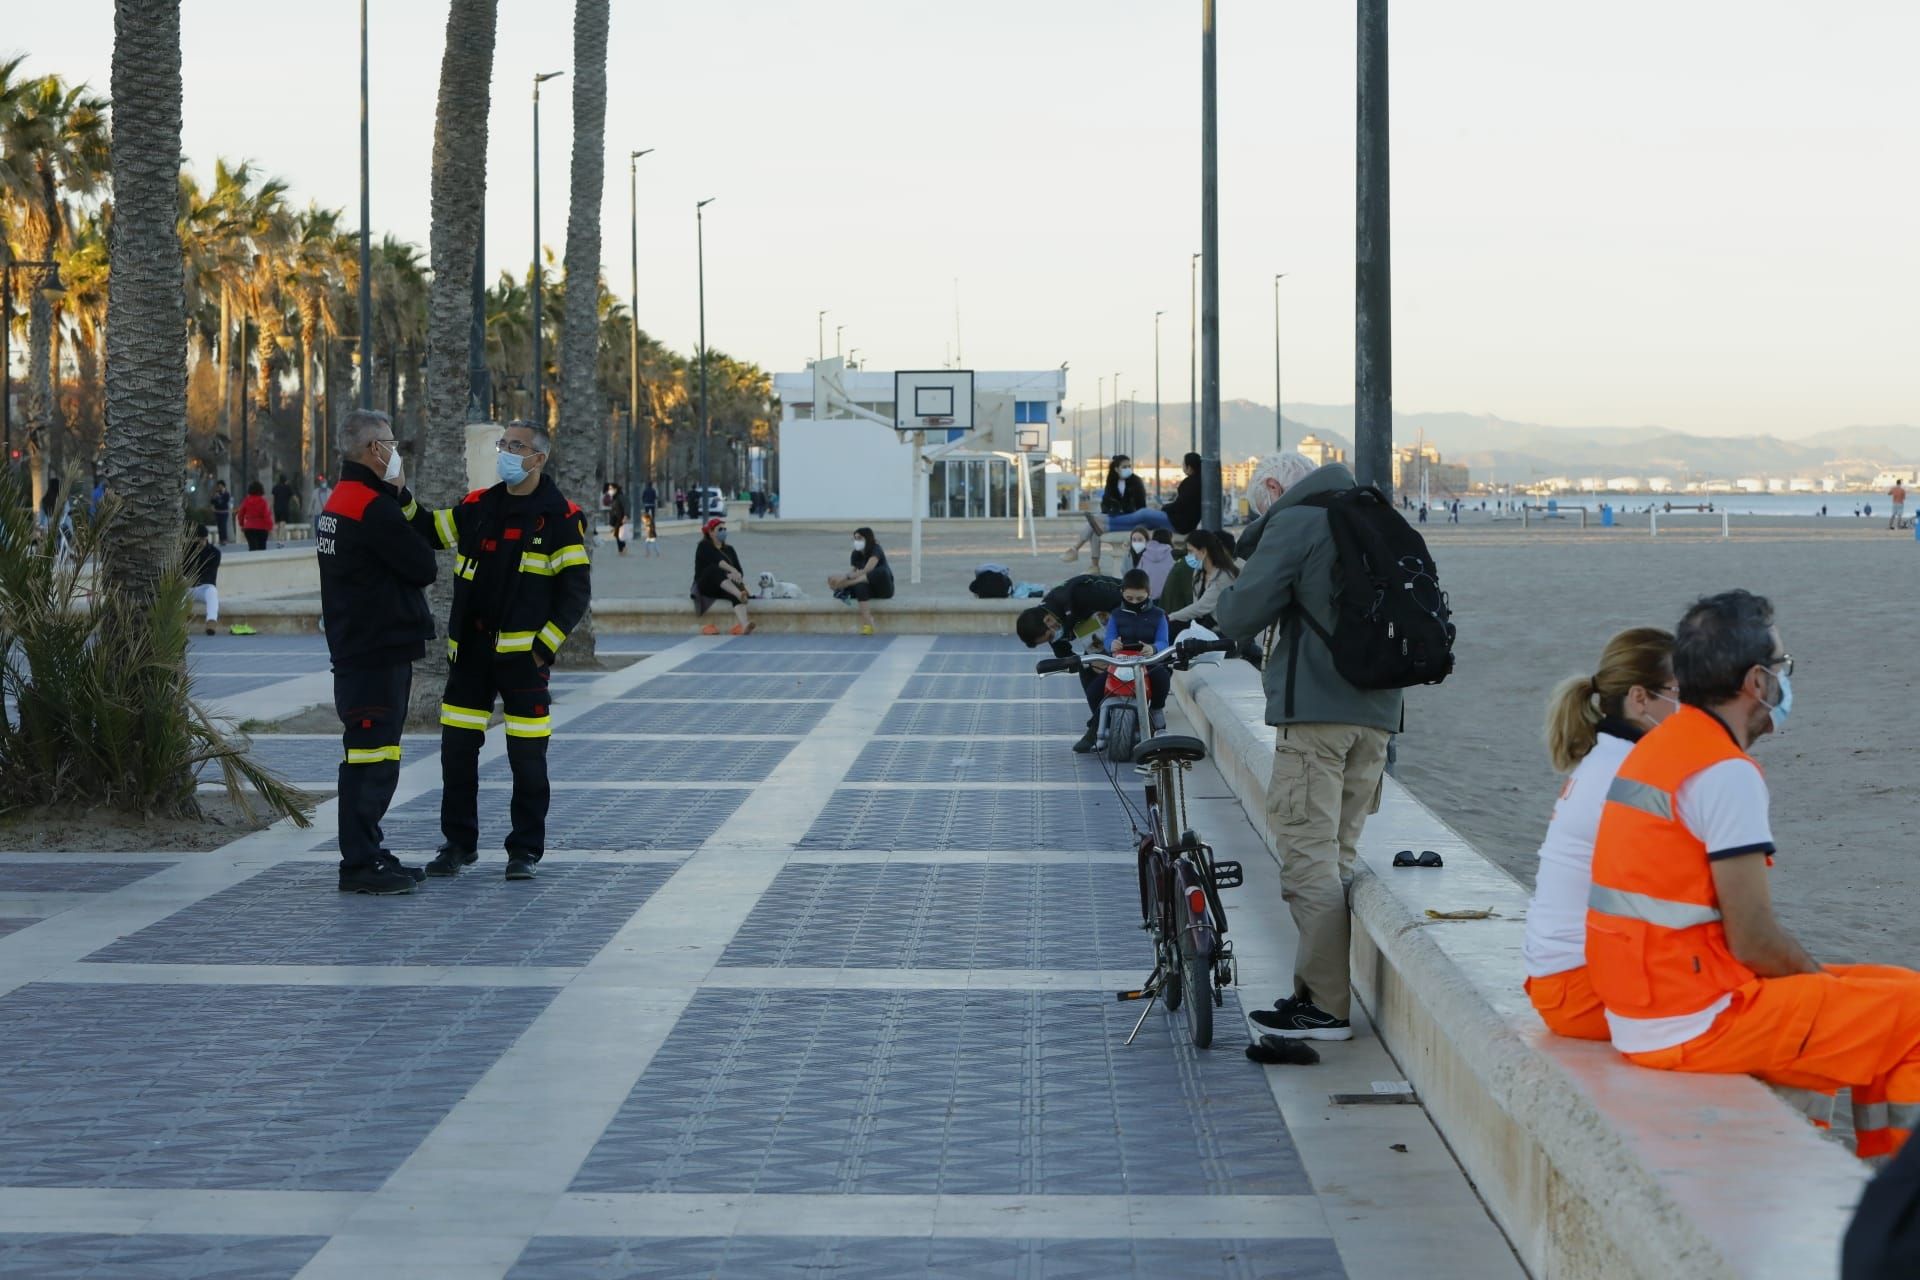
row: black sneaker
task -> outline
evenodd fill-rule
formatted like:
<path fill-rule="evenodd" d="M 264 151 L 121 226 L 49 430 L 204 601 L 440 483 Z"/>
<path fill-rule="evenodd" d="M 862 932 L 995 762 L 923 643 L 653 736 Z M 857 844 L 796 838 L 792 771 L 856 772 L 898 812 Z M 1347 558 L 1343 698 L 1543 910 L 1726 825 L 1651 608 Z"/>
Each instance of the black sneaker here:
<path fill-rule="evenodd" d="M 1092 752 L 1097 736 L 1097 730 L 1091 721 L 1081 738 L 1074 743 L 1072 749 L 1076 754 L 1086 754 Z"/>
<path fill-rule="evenodd" d="M 477 861 L 477 852 L 458 850 L 449 845 L 442 845 L 433 859 L 429 861 L 424 870 L 425 874 L 440 877 L 451 877 L 457 874 L 463 866 L 472 864 Z"/>
<path fill-rule="evenodd" d="M 1333 1017 L 1306 999 L 1291 997 L 1274 1010 L 1256 1010 L 1249 1015 L 1252 1021 L 1271 1033 L 1284 1037 L 1323 1040 L 1351 1040 L 1353 1034 L 1349 1020 Z"/>
<path fill-rule="evenodd" d="M 416 881 L 396 864 L 391 866 L 376 862 L 341 867 L 338 880 L 338 891 L 381 896 L 411 894 L 414 890 Z"/>
<path fill-rule="evenodd" d="M 511 881 L 531 880 L 535 878 L 534 864 L 532 860 L 524 857 L 514 856 L 508 859 L 505 870 L 504 879 Z"/>
<path fill-rule="evenodd" d="M 376 863 L 381 866 L 390 869 L 399 871 L 409 876 L 415 884 L 424 882 L 426 878 L 426 872 L 423 868 L 403 865 L 396 856 L 390 853 L 382 853 L 376 856 Z"/>

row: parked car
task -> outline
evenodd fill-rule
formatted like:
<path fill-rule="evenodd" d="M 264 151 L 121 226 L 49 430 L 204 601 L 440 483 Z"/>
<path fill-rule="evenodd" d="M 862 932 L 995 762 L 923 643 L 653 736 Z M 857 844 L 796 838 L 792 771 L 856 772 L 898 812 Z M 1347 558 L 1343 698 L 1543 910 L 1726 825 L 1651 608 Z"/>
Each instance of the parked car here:
<path fill-rule="evenodd" d="M 719 516 L 724 518 L 727 514 L 728 506 L 726 497 L 722 489 L 716 486 L 709 486 L 706 491 L 705 509 L 704 513 L 706 517 Z"/>

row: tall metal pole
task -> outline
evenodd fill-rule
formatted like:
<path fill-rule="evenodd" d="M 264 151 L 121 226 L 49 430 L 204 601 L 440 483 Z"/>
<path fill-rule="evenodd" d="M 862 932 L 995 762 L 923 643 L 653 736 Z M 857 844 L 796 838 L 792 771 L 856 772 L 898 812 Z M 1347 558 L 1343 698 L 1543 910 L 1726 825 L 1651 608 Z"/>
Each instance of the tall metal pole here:
<path fill-rule="evenodd" d="M 700 376 L 700 429 L 698 463 L 698 501 L 696 505 L 696 521 L 705 517 L 708 480 L 709 401 L 708 396 L 708 355 L 705 337 L 703 208 L 716 198 L 707 198 L 696 203 L 697 258 L 698 269 Z"/>
<path fill-rule="evenodd" d="M 537 73 L 533 78 L 532 198 L 533 202 L 533 269 L 531 281 L 532 335 L 532 376 L 531 383 L 533 395 L 532 420 L 544 427 L 548 421 L 544 395 L 544 368 L 542 318 L 542 296 L 544 284 L 540 228 L 540 139 L 539 118 L 540 84 L 565 73 L 557 71 L 550 73 Z"/>
<path fill-rule="evenodd" d="M 828 313 L 828 309 L 820 309 L 817 314 L 817 359 L 824 360 L 824 316 Z"/>
<path fill-rule="evenodd" d="M 1097 432 L 1097 446 L 1096 457 L 1104 462 L 1107 455 L 1106 445 L 1104 388 L 1105 382 L 1104 375 L 1097 378 L 1097 401 L 1096 410 Z"/>
<path fill-rule="evenodd" d="M 1215 0 L 1201 0 L 1203 31 L 1202 175 L 1201 394 L 1200 436 L 1203 524 L 1212 530 L 1223 525 L 1219 388 L 1219 294 L 1216 15 Z"/>
<path fill-rule="evenodd" d="M 1162 469 L 1163 457 L 1161 426 L 1162 407 L 1161 388 L 1161 317 L 1166 313 L 1162 310 L 1154 313 L 1154 388 L 1155 392 L 1154 443 L 1155 488 L 1156 498 L 1164 499 Z"/>
<path fill-rule="evenodd" d="M 1114 394 L 1113 411 L 1113 429 L 1112 434 L 1114 454 L 1130 452 L 1122 447 L 1120 407 L 1119 379 L 1120 375 L 1117 371 L 1113 376 L 1111 386 Z"/>
<path fill-rule="evenodd" d="M 1389 166 L 1388 125 L 1388 0 L 1358 0 L 1356 267 L 1355 402 L 1354 467 L 1357 481 L 1391 494 L 1392 407 Z"/>
<path fill-rule="evenodd" d="M 1201 254 L 1193 253 L 1190 260 L 1190 421 L 1188 453 L 1198 451 L 1198 283 L 1198 266 Z"/>
<path fill-rule="evenodd" d="M 467 408 L 467 422 L 487 422 L 491 416 L 491 378 L 486 356 L 487 299 L 485 253 L 485 215 L 483 202 L 476 242 L 470 291 L 472 312 L 469 331 L 469 398 Z"/>
<path fill-rule="evenodd" d="M 370 221 L 368 0 L 360 0 L 360 223 L 359 258 L 360 362 L 361 380 L 358 401 L 360 409 L 373 408 L 373 365 L 371 279 Z"/>
<path fill-rule="evenodd" d="M 1284 448 L 1281 382 L 1280 288 L 1280 283 L 1286 273 L 1279 273 L 1274 276 L 1274 363 L 1275 385 L 1275 446 L 1276 452 Z"/>
<path fill-rule="evenodd" d="M 632 486 L 632 442 L 639 400 L 638 341 L 637 160 L 655 149 L 650 148 L 630 152 L 630 250 L 631 264 L 629 380 L 627 483 Z M 651 418 L 642 435 L 642 446 L 645 458 L 642 470 L 644 482 L 651 483 Z"/>
<path fill-rule="evenodd" d="M 842 337 L 845 325 L 836 325 L 836 358 L 842 358 Z"/>

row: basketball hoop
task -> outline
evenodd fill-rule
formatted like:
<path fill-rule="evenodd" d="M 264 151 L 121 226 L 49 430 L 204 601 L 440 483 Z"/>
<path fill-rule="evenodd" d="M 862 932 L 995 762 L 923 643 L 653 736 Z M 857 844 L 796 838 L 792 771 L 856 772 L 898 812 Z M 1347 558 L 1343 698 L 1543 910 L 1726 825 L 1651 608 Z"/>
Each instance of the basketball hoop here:
<path fill-rule="evenodd" d="M 938 417 L 922 417 L 920 421 L 922 430 L 936 430 L 950 428 L 954 422 L 954 418 L 949 416 L 940 416 Z"/>

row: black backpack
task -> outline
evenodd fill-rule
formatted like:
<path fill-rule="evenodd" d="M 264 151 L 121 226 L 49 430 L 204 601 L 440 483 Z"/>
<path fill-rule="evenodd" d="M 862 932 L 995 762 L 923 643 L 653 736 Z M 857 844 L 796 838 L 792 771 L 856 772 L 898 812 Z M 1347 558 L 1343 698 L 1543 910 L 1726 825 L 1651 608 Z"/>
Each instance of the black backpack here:
<path fill-rule="evenodd" d="M 1446 593 L 1440 587 L 1437 568 L 1423 539 L 1376 486 L 1362 486 L 1306 498 L 1302 504 L 1325 508 L 1336 554 L 1333 590 L 1335 621 L 1330 634 L 1304 609 L 1293 610 L 1329 647 L 1338 673 L 1357 689 L 1382 690 L 1442 682 L 1454 669 L 1453 646 L 1456 634 Z"/>
<path fill-rule="evenodd" d="M 982 568 L 976 574 L 969 587 L 970 592 L 978 598 L 989 599 L 1007 598 L 1011 593 L 1013 583 L 1009 575 L 996 569 Z"/>

